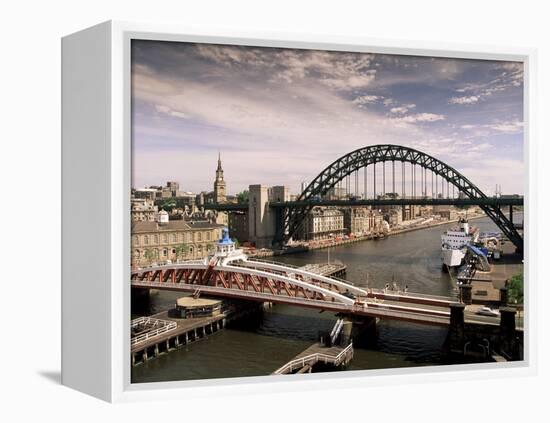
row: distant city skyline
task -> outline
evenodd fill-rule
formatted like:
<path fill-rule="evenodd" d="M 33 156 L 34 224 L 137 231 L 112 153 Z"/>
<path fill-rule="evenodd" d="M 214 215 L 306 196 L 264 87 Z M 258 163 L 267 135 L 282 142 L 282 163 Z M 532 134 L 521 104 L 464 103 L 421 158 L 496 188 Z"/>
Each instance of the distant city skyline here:
<path fill-rule="evenodd" d="M 489 195 L 493 195 L 498 182 L 503 194 L 524 193 L 523 134 L 523 68 L 522 63 L 441 58 L 248 47 L 133 40 L 132 48 L 133 144 L 133 186 L 139 188 L 178 180 L 182 191 L 212 191 L 219 151 L 221 155 L 228 194 L 234 194 L 248 188 L 248 184 L 287 185 L 293 193 L 299 193 L 302 181 L 310 182 L 324 168 L 342 155 L 366 145 L 392 143 L 416 148 L 453 166 Z"/>

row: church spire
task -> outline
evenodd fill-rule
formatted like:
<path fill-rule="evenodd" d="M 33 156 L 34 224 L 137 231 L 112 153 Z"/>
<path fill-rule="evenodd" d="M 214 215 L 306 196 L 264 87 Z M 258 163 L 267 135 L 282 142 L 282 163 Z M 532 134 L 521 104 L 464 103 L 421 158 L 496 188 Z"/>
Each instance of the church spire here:
<path fill-rule="evenodd" d="M 221 158 L 221 154 L 219 151 L 218 158 L 218 164 L 217 169 L 218 171 L 222 171 Z"/>
<path fill-rule="evenodd" d="M 221 154 L 219 151 L 218 156 L 218 163 L 216 173 L 216 178 L 214 184 L 214 199 L 217 204 L 226 202 L 226 184 L 224 180 L 222 167 L 221 160 Z"/>

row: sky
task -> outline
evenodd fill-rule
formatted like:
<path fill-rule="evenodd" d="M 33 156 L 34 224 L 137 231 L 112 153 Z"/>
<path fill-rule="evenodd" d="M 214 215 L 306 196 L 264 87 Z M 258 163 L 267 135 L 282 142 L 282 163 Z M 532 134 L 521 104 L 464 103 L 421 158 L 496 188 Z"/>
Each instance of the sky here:
<path fill-rule="evenodd" d="M 235 194 L 247 188 L 249 184 L 288 185 L 293 193 L 299 193 L 301 182 L 309 182 L 334 160 L 358 148 L 376 144 L 395 144 L 416 148 L 441 160 L 461 172 L 488 195 L 493 195 L 498 182 L 503 194 L 524 193 L 523 138 L 523 63 L 396 55 L 215 45 L 157 41 L 134 40 L 132 44 L 132 74 L 133 186 L 137 188 L 153 185 L 161 185 L 170 180 L 179 181 L 181 191 L 212 191 L 219 152 L 221 156 L 228 193 Z"/>

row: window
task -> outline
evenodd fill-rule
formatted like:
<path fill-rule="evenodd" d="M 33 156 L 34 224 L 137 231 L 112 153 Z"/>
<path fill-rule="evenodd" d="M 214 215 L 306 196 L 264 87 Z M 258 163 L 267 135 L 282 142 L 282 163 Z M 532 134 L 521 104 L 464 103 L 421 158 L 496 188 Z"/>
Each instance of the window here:
<path fill-rule="evenodd" d="M 148 235 L 145 235 L 144 238 L 144 244 L 147 245 L 149 244 L 149 239 Z"/>
<path fill-rule="evenodd" d="M 177 234 L 172 234 L 172 243 L 176 243 L 177 241 Z"/>

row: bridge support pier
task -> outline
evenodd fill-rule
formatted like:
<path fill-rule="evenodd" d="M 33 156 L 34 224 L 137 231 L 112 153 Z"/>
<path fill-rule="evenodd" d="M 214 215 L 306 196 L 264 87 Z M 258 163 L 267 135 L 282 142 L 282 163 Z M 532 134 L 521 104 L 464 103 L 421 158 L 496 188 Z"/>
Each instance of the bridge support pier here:
<path fill-rule="evenodd" d="M 451 303 L 450 306 L 450 320 L 449 331 L 447 341 L 448 345 L 448 349 L 450 353 L 457 353 L 462 354 L 464 346 L 465 339 L 464 326 L 464 314 L 465 304 L 461 303 Z"/>
<path fill-rule="evenodd" d="M 500 352 L 508 359 L 513 360 L 517 360 L 521 359 L 519 344 L 516 331 L 516 309 L 512 307 L 500 307 L 500 313 L 501 317 L 500 322 L 499 334 L 500 340 Z"/>
<path fill-rule="evenodd" d="M 472 303 L 472 286 L 469 284 L 463 284 L 461 285 L 460 286 L 460 298 L 462 303 L 467 305 L 471 305 Z"/>
<path fill-rule="evenodd" d="M 508 288 L 506 287 L 501 287 L 500 290 L 500 294 L 499 298 L 500 302 L 500 306 L 503 307 L 508 305 Z"/>
<path fill-rule="evenodd" d="M 366 345 L 376 338 L 377 328 L 377 317 L 370 317 L 364 316 L 362 317 L 346 317 L 342 331 L 342 345 L 348 345 L 352 340 L 355 346 L 359 346 Z"/>

